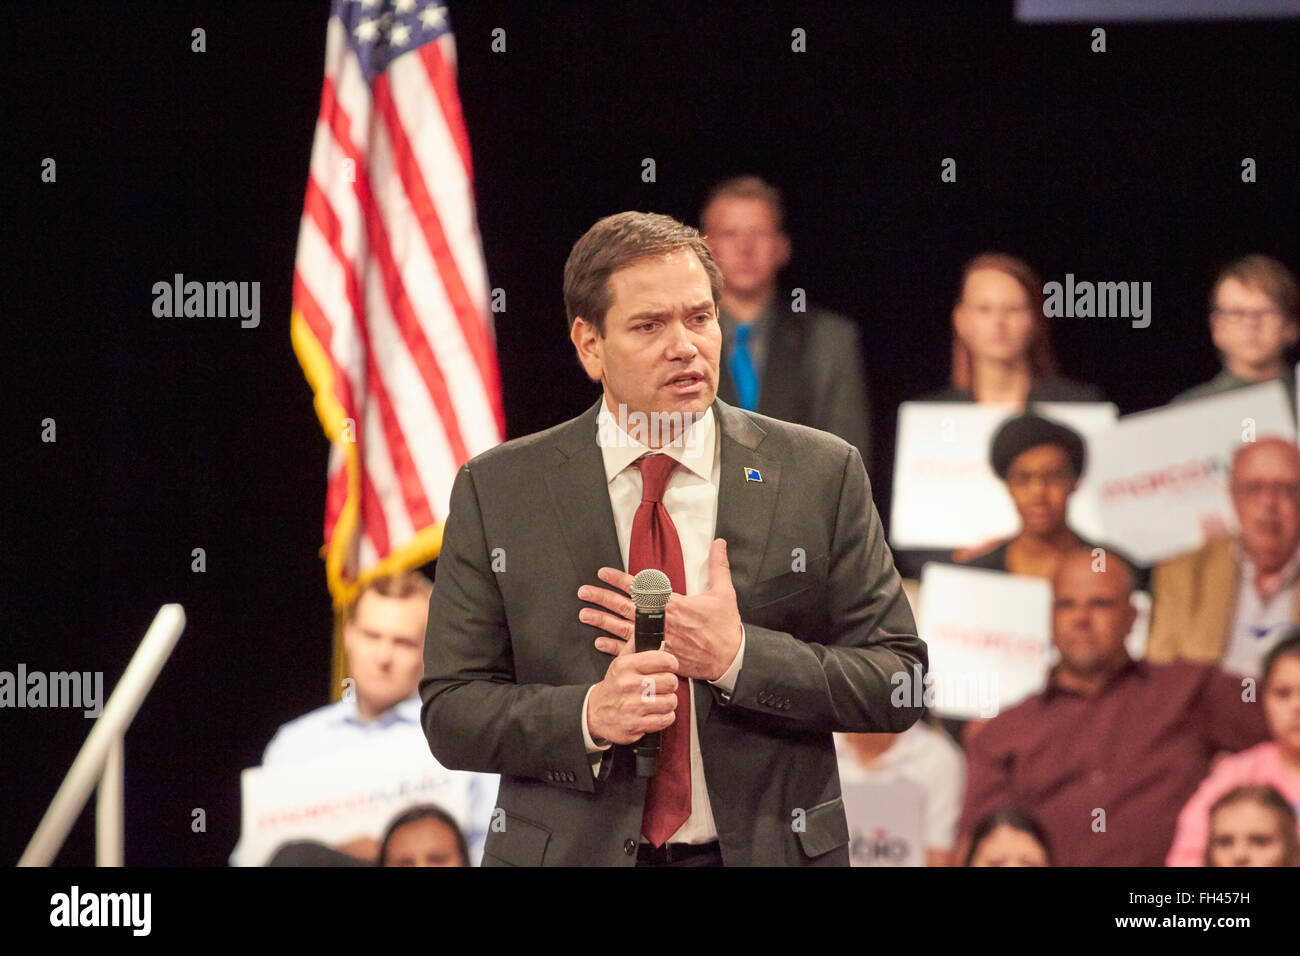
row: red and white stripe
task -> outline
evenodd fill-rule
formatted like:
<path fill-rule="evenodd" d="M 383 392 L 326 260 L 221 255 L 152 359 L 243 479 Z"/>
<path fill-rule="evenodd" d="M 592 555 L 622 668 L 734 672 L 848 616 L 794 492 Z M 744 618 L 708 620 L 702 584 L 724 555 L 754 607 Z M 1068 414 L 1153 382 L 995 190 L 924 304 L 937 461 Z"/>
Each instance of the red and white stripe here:
<path fill-rule="evenodd" d="M 353 423 L 361 463 L 358 536 L 348 545 L 347 576 L 354 579 L 418 534 L 446 519 L 451 486 L 461 463 L 503 440 L 504 422 L 486 272 L 474 209 L 472 165 L 456 88 L 454 42 L 450 34 L 398 57 L 375 81 L 372 91 L 336 17 L 329 19 L 325 79 L 313 145 L 294 276 L 294 307 L 329 357 L 337 400 Z M 345 453 L 336 443 L 329 463 L 325 531 L 328 549 L 350 490 Z"/>

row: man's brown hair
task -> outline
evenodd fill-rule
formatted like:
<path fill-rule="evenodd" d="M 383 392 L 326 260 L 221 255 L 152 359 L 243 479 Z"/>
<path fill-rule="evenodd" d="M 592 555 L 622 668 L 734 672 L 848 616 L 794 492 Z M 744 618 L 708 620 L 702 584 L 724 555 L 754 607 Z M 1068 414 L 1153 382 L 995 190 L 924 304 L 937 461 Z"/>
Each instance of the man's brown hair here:
<path fill-rule="evenodd" d="M 1033 328 L 1026 348 L 1031 380 L 1035 382 L 1057 371 L 1057 364 L 1051 348 L 1043 305 L 1042 283 L 1036 271 L 1023 259 L 1000 252 L 987 252 L 977 255 L 966 263 L 962 271 L 958 300 L 963 296 L 967 280 L 974 271 L 990 269 L 1004 273 L 1015 279 L 1025 292 L 1033 323 Z M 954 316 L 951 386 L 958 389 L 973 389 L 973 360 L 969 349 L 956 333 Z"/>
<path fill-rule="evenodd" d="M 348 607 L 345 619 L 350 622 L 354 620 L 357 609 L 362 598 L 372 591 L 384 597 L 402 599 L 418 596 L 428 602 L 433 590 L 433 583 L 420 571 L 414 570 L 372 580 L 362 587 L 356 597 Z"/>
<path fill-rule="evenodd" d="M 709 208 L 717 199 L 726 198 L 758 199 L 766 202 L 772 210 L 774 225 L 778 233 L 784 233 L 785 210 L 781 192 L 774 186 L 756 175 L 743 175 L 729 178 L 717 184 L 710 189 L 700 210 L 699 221 L 700 229 L 706 231 L 706 216 Z"/>
<path fill-rule="evenodd" d="M 1220 270 L 1211 288 L 1208 307 L 1211 314 L 1215 310 L 1218 290 L 1225 280 L 1231 278 L 1247 286 L 1255 287 L 1265 293 L 1283 315 L 1284 321 L 1293 322 L 1300 318 L 1300 292 L 1295 275 L 1280 261 L 1262 254 L 1250 254 L 1230 262 Z"/>
<path fill-rule="evenodd" d="M 686 248 L 696 254 L 709 277 L 713 301 L 717 306 L 723 281 L 721 273 L 710 252 L 697 230 L 665 215 L 628 211 L 605 217 L 596 222 L 574 245 L 565 264 L 563 290 L 569 330 L 579 317 L 594 325 L 601 336 L 605 334 L 604 321 L 611 302 L 609 279 L 615 271 L 647 259 L 669 255 Z"/>

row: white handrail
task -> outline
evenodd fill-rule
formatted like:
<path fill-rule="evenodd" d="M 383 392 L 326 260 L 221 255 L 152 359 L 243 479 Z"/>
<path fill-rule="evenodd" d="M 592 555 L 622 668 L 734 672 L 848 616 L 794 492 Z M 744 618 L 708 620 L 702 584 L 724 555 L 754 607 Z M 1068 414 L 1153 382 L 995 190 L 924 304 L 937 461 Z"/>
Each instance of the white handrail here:
<path fill-rule="evenodd" d="M 121 865 L 123 840 L 122 793 L 122 741 L 126 731 L 173 649 L 186 623 L 184 609 L 178 604 L 168 604 L 161 607 L 68 772 L 21 858 L 18 866 L 48 866 L 53 860 L 87 801 L 97 782 L 102 783 L 98 806 L 101 816 L 97 823 L 97 861 L 102 865 Z"/>

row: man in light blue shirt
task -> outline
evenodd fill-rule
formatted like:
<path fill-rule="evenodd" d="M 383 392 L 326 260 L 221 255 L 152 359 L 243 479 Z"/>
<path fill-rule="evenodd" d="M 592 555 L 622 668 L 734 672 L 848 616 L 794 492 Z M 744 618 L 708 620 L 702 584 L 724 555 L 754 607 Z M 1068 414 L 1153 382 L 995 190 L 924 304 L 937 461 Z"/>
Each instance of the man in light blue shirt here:
<path fill-rule="evenodd" d="M 366 745 L 378 746 L 408 738 L 427 746 L 420 720 L 421 701 L 416 690 L 424 670 L 423 651 L 431 582 L 420 572 L 410 572 L 367 584 L 348 612 L 343 641 L 351 676 L 346 681 L 342 700 L 316 709 L 281 726 L 265 749 L 262 766 L 282 766 Z M 473 865 L 478 864 L 496 796 L 498 775 L 445 771 L 468 779 L 471 815 L 465 830 Z M 379 840 L 366 835 L 336 848 L 374 862 L 379 852 Z"/>

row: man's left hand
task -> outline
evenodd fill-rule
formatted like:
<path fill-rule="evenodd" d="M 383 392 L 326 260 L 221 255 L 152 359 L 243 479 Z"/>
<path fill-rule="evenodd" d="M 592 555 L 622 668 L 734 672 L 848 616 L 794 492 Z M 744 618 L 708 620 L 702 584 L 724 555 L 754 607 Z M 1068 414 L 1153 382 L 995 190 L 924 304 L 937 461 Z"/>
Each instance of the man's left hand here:
<path fill-rule="evenodd" d="M 714 539 L 710 548 L 708 586 L 704 593 L 688 596 L 673 593 L 665 609 L 665 649 L 678 658 L 678 676 L 715 681 L 722 676 L 735 659 L 740 647 L 743 632 L 724 539 Z M 585 608 L 579 614 L 581 622 L 602 628 L 614 637 L 597 637 L 595 647 L 605 653 L 616 654 L 623 641 L 633 639 L 635 634 L 635 606 L 629 596 L 634 576 L 615 568 L 603 567 L 597 572 L 600 579 L 618 590 L 585 586 L 579 589 L 578 596 L 583 600 L 602 606 L 612 613 Z"/>

